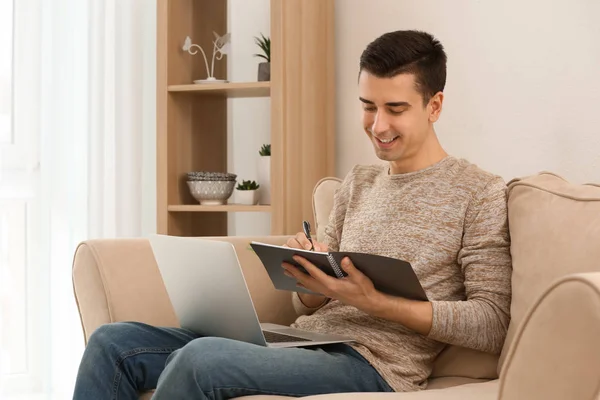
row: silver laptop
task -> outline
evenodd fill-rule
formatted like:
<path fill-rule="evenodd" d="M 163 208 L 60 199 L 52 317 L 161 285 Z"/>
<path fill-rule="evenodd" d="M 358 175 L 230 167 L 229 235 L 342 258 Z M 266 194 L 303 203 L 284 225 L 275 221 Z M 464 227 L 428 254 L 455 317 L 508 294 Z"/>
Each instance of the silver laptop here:
<path fill-rule="evenodd" d="M 181 326 L 203 336 L 223 337 L 270 347 L 296 347 L 348 342 L 353 340 L 345 336 L 314 333 L 276 324 L 260 324 L 233 245 L 227 242 L 197 238 L 160 235 L 150 235 L 149 240 L 167 291 Z"/>

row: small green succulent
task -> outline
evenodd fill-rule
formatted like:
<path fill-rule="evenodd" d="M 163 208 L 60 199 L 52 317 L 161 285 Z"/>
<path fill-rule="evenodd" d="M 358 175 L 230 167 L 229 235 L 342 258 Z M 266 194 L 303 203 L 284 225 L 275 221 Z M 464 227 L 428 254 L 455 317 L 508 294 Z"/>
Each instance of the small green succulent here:
<path fill-rule="evenodd" d="M 261 186 L 255 182 L 257 181 L 246 180 L 243 180 L 242 183 L 238 183 L 237 187 L 235 188 L 238 190 L 256 190 Z"/>
<path fill-rule="evenodd" d="M 271 145 L 269 144 L 263 144 L 260 150 L 259 151 L 259 155 L 262 156 L 270 156 L 271 154 Z"/>

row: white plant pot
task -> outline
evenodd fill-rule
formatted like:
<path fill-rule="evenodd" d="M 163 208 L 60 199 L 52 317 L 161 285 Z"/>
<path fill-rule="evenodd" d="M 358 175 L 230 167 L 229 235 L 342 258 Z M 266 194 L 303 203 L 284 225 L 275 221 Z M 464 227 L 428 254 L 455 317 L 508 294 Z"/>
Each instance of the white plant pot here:
<path fill-rule="evenodd" d="M 256 190 L 237 190 L 236 188 L 236 196 L 237 202 L 238 204 L 247 205 L 256 205 L 258 202 L 258 191 Z"/>
<path fill-rule="evenodd" d="M 271 163 L 271 156 L 260 156 L 257 174 L 258 183 L 260 184 L 259 190 L 259 203 L 262 204 L 267 205 L 271 204 Z"/>

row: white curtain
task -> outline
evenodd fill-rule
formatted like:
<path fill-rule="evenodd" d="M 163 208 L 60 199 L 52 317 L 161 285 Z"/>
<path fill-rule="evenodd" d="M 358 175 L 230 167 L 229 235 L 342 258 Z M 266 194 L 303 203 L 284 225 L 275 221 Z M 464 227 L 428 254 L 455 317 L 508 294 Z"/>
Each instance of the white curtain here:
<path fill-rule="evenodd" d="M 15 46 L 22 51 L 39 53 L 39 77 L 29 77 L 39 84 L 32 88 L 23 82 L 27 77 L 15 77 L 15 104 L 40 97 L 34 106 L 21 104 L 22 109 L 30 108 L 29 116 L 15 113 L 15 132 L 18 136 L 19 118 L 39 118 L 38 141 L 30 149 L 39 163 L 27 168 L 36 189 L 30 214 L 29 256 L 26 268 L 37 276 L 30 283 L 30 290 L 36 290 L 35 304 L 26 312 L 34 314 L 36 332 L 29 332 L 28 352 L 33 352 L 30 387 L 21 389 L 61 398 L 70 398 L 83 347 L 83 337 L 72 289 L 71 272 L 73 254 L 79 242 L 92 238 L 141 236 L 144 232 L 143 216 L 153 205 L 143 193 L 153 193 L 142 186 L 150 180 L 148 169 L 153 168 L 151 148 L 154 144 L 152 135 L 154 112 L 154 23 L 156 2 L 146 0 L 25 0 L 15 0 L 15 8 L 23 7 L 14 24 L 29 24 L 28 28 L 15 30 L 29 33 L 15 36 Z M 20 67 L 15 59 L 15 70 Z"/>

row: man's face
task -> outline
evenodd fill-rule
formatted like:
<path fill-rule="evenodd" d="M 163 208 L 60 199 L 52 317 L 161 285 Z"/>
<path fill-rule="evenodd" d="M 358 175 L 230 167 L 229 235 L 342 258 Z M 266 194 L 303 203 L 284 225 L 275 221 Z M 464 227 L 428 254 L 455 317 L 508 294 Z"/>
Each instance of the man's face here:
<path fill-rule="evenodd" d="M 362 119 L 363 127 L 373 144 L 377 157 L 383 160 L 393 162 L 410 159 L 418 154 L 423 144 L 432 130 L 432 110 L 429 104 L 424 107 L 422 96 L 415 88 L 414 75 L 410 74 L 401 74 L 391 78 L 379 78 L 363 70 L 359 77 L 359 94 L 363 110 Z"/>

